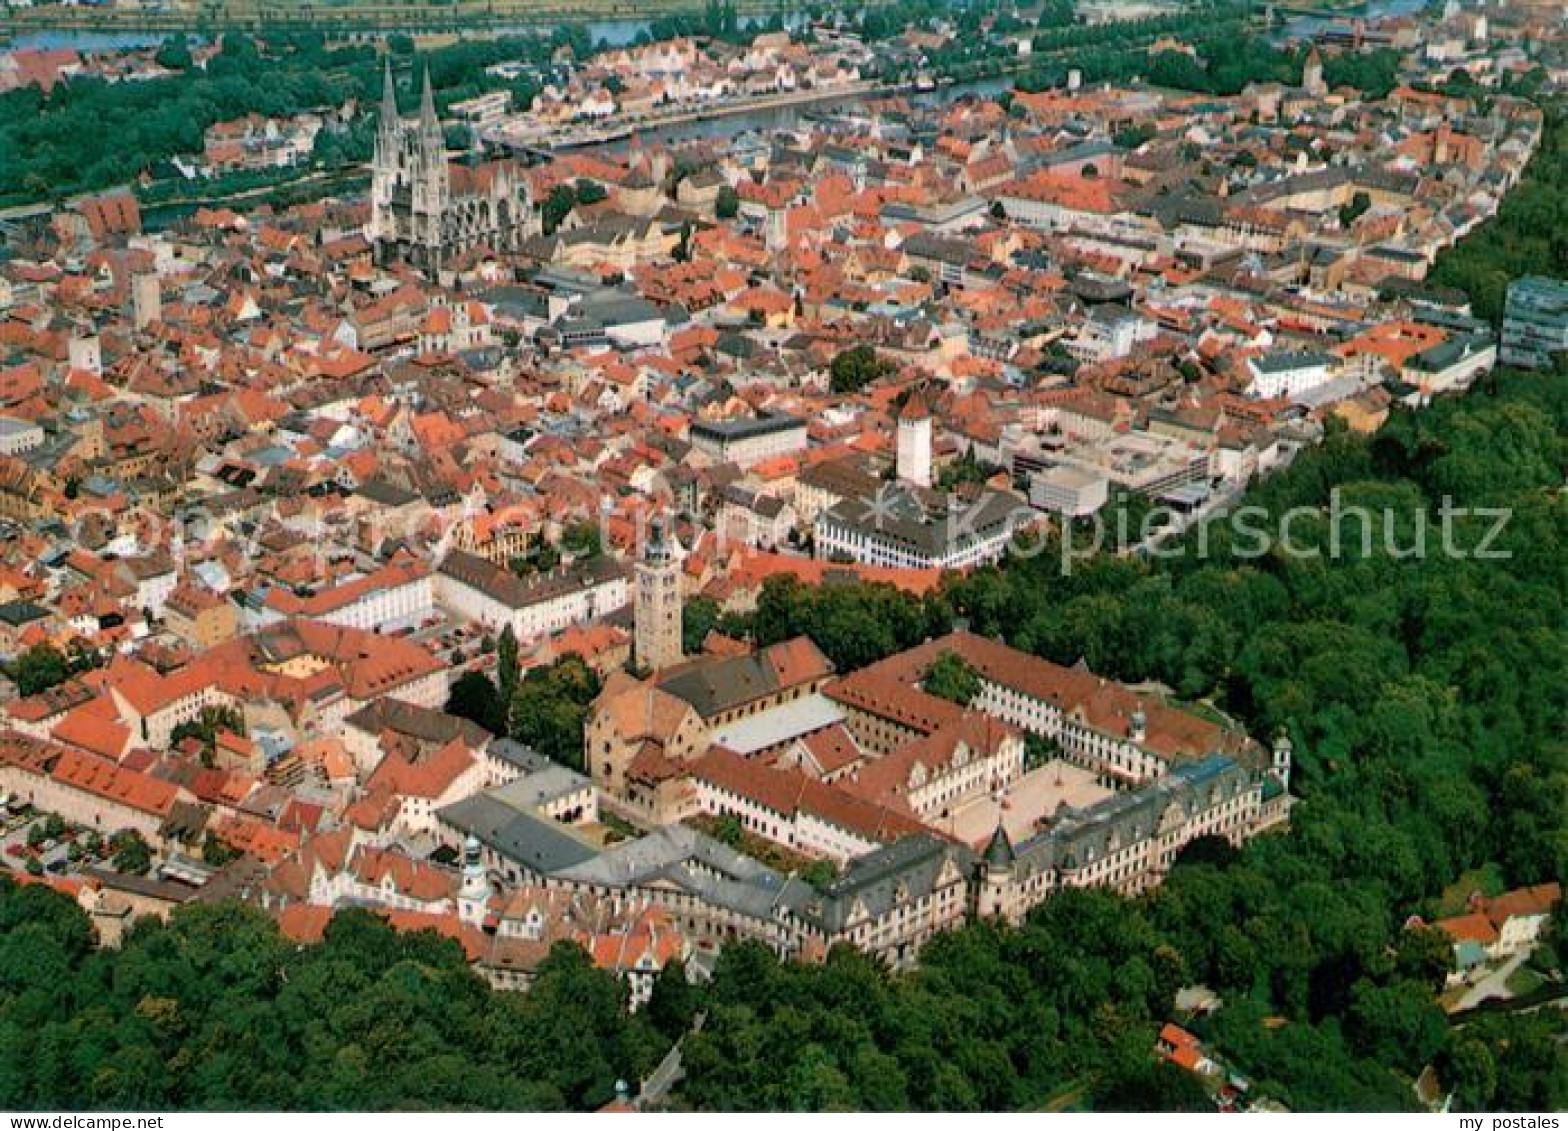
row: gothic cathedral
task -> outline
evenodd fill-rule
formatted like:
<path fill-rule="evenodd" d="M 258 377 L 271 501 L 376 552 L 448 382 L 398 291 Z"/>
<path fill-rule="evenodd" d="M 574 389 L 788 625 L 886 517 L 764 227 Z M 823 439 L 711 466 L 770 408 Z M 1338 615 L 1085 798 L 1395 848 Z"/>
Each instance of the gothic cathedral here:
<path fill-rule="evenodd" d="M 448 163 L 443 129 L 436 115 L 428 68 L 424 75 L 418 120 L 405 122 L 399 114 L 391 70 L 388 62 L 373 159 L 371 237 L 378 263 L 403 261 L 430 275 L 454 258 L 481 246 L 498 253 L 513 251 L 541 228 L 523 175 L 510 159 L 473 164 Z"/>

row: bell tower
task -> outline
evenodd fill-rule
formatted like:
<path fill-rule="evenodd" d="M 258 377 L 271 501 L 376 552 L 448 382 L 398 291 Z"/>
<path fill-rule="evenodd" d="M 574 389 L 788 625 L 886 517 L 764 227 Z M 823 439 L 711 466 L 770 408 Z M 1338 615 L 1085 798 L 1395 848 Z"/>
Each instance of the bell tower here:
<path fill-rule="evenodd" d="M 896 473 L 899 480 L 928 489 L 932 484 L 932 417 L 930 408 L 922 391 L 916 389 L 907 399 L 897 418 L 896 449 Z"/>
<path fill-rule="evenodd" d="M 634 660 L 639 669 L 651 673 L 678 662 L 682 658 L 681 625 L 681 600 L 679 588 L 679 566 L 670 550 L 662 516 L 654 518 L 649 537 L 642 556 L 636 567 L 636 600 L 634 614 Z"/>
<path fill-rule="evenodd" d="M 370 236 L 379 253 L 383 244 L 396 239 L 396 221 L 393 211 L 394 194 L 399 175 L 400 137 L 400 120 L 390 59 L 384 65 L 383 88 L 373 152 L 371 194 L 372 210 Z"/>
<path fill-rule="evenodd" d="M 423 74 L 419 116 L 414 132 L 413 182 L 412 186 L 413 240 L 419 247 L 424 267 L 433 268 L 438 265 L 443 237 L 442 225 L 450 200 L 450 181 L 446 159 L 444 134 L 435 110 L 430 74 L 427 65 Z"/>
<path fill-rule="evenodd" d="M 480 841 L 471 834 L 465 842 L 463 872 L 457 900 L 459 917 L 462 922 L 477 927 L 483 924 L 492 892 L 482 859 Z"/>

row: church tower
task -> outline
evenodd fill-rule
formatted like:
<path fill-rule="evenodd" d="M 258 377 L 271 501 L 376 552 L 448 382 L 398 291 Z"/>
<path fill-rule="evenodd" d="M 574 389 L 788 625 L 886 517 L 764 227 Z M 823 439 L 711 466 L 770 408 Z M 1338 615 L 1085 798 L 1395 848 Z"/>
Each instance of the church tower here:
<path fill-rule="evenodd" d="M 412 205 L 415 224 L 414 239 L 419 246 L 422 265 L 431 270 L 438 265 L 442 244 L 442 222 L 450 200 L 449 172 L 446 160 L 444 134 L 435 110 L 428 65 L 423 74 L 420 111 L 414 138 Z"/>
<path fill-rule="evenodd" d="M 655 517 L 644 553 L 636 568 L 636 601 L 634 613 L 634 658 L 638 669 L 652 673 L 678 662 L 682 658 L 681 623 L 681 607 L 679 567 L 666 540 L 663 517 Z"/>
<path fill-rule="evenodd" d="M 446 158 L 444 133 L 436 112 L 428 67 L 423 74 L 419 116 L 411 122 L 405 122 L 399 114 L 390 60 L 384 68 L 383 90 L 372 167 L 370 235 L 380 262 L 404 257 L 428 272 L 437 268 L 452 234 L 446 226 L 451 207 L 451 180 Z"/>
<path fill-rule="evenodd" d="M 1324 77 L 1322 59 L 1318 50 L 1315 45 L 1310 52 L 1304 66 L 1303 77 L 1303 88 L 1306 93 L 1315 97 L 1321 97 L 1327 94 L 1328 88 Z"/>
<path fill-rule="evenodd" d="M 483 925 L 492 893 L 482 860 L 480 841 L 471 834 L 465 842 L 463 872 L 457 900 L 460 921 L 477 928 Z"/>
<path fill-rule="evenodd" d="M 390 59 L 384 65 L 383 91 L 374 146 L 372 166 L 372 209 L 371 234 L 372 242 L 377 244 L 396 238 L 396 225 L 392 210 L 395 187 L 398 179 L 401 122 L 399 114 Z"/>
<path fill-rule="evenodd" d="M 896 473 L 899 480 L 924 488 L 932 486 L 932 423 L 931 412 L 922 392 L 916 389 L 907 399 L 898 416 L 896 444 Z"/>

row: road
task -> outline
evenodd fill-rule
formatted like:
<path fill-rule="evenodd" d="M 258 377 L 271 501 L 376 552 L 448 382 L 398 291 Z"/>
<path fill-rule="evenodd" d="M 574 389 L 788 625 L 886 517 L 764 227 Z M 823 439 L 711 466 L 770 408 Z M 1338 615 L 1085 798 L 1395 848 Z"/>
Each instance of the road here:
<path fill-rule="evenodd" d="M 684 1038 L 676 1042 L 650 1075 L 642 1084 L 637 1100 L 637 1108 L 645 1111 L 656 1108 L 662 1103 L 669 1093 L 684 1077 L 684 1072 L 681 1048 Z M 705 1013 L 699 1013 L 694 1017 L 691 1032 L 700 1032 L 706 1018 Z"/>
<path fill-rule="evenodd" d="M 1220 488 L 1206 501 L 1190 514 L 1177 516 L 1171 525 L 1153 533 L 1124 552 L 1128 554 L 1143 554 L 1168 541 L 1179 537 L 1193 526 L 1218 516 L 1245 494 L 1246 486 L 1242 484 L 1227 484 Z"/>
<path fill-rule="evenodd" d="M 1528 958 L 1528 952 L 1522 952 L 1511 957 L 1468 990 L 1458 1001 L 1456 1010 L 1464 1010 L 1473 1008 L 1489 998 L 1495 997 L 1507 1000 L 1513 995 L 1506 988 L 1507 979 Z"/>
<path fill-rule="evenodd" d="M 481 134 L 484 141 L 497 146 L 547 150 L 582 148 L 621 139 L 633 133 L 789 107 L 806 106 L 824 102 L 872 97 L 895 92 L 903 88 L 862 80 L 840 86 L 776 92 L 751 97 L 694 104 L 644 115 L 616 115 L 577 129 L 563 129 L 555 125 L 542 125 L 528 131 L 510 132 L 498 126 Z M 530 115 L 523 113 L 514 117 L 524 119 Z"/>

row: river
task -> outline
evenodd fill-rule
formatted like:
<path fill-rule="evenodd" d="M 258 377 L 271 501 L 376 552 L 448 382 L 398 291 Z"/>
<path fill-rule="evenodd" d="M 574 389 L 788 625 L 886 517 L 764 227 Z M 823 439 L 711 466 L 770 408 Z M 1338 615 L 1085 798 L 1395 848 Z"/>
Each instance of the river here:
<path fill-rule="evenodd" d="M 47 30 L 19 34 L 3 46 L 7 49 L 72 49 L 84 52 L 136 49 L 159 45 L 167 36 L 154 33 L 122 32 L 100 32 L 76 30 Z M 620 19 L 586 23 L 585 27 L 594 43 L 610 47 L 629 45 L 639 34 L 651 30 L 652 21 L 644 19 Z M 541 25 L 516 24 L 482 29 L 484 35 L 521 35 L 541 30 Z M 783 16 L 785 26 L 798 27 L 806 21 L 805 13 L 792 13 Z M 194 41 L 203 38 L 190 32 L 186 37 Z"/>
<path fill-rule="evenodd" d="M 1427 0 L 1369 0 L 1352 11 L 1336 11 L 1328 8 L 1320 15 L 1296 15 L 1288 18 L 1283 28 L 1276 38 L 1281 41 L 1309 39 L 1333 23 L 1349 17 L 1360 17 L 1371 19 L 1413 15 L 1422 11 L 1427 5 Z"/>
<path fill-rule="evenodd" d="M 865 94 L 853 93 L 804 105 L 786 105 L 641 130 L 631 137 L 606 143 L 601 147 L 612 152 L 624 151 L 635 141 L 639 144 L 661 144 L 699 139 L 735 137 L 749 132 L 763 132 L 795 126 L 803 117 L 810 118 L 839 105 L 864 101 L 871 97 Z M 926 91 L 910 91 L 904 96 L 917 105 L 934 105 L 967 96 L 991 96 L 1011 89 L 1014 78 L 1005 76 L 949 85 Z"/>
<path fill-rule="evenodd" d="M 56 49 L 67 48 L 83 51 L 123 50 L 152 46 L 162 42 L 163 35 L 131 32 L 100 32 L 73 30 L 30 32 L 16 36 L 6 47 L 17 49 Z M 628 45 L 641 33 L 651 29 L 651 21 L 643 19 L 619 19 L 587 23 L 587 30 L 595 43 L 615 47 Z M 1426 0 L 1369 0 L 1357 11 L 1371 18 L 1414 14 L 1426 7 Z M 1330 10 L 1319 16 L 1293 16 L 1286 23 L 1280 38 L 1307 38 L 1343 14 Z M 535 26 L 512 25 L 488 29 L 485 34 L 521 34 L 539 29 Z M 806 19 L 803 13 L 791 12 L 784 16 L 786 26 L 798 26 Z"/>

